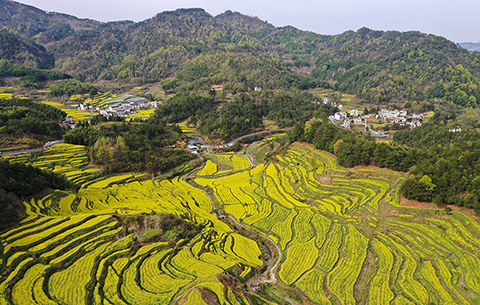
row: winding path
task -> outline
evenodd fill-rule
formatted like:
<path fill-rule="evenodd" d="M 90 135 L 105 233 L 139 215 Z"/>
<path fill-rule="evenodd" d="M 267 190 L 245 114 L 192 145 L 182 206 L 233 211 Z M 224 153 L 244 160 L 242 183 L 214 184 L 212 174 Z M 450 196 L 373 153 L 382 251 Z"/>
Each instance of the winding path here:
<path fill-rule="evenodd" d="M 205 144 L 201 145 L 203 149 L 204 148 L 224 148 L 233 146 L 237 141 L 251 136 L 262 134 L 269 134 L 273 132 L 270 130 L 265 130 L 267 131 L 262 131 L 245 135 L 234 139 L 227 143 L 222 145 L 215 145 Z M 275 132 L 283 132 L 288 130 L 286 129 L 277 129 L 279 130 L 275 130 Z"/>
<path fill-rule="evenodd" d="M 278 268 L 282 258 L 282 254 L 281 250 L 275 242 L 270 238 L 261 234 L 256 233 L 258 234 L 256 235 L 267 240 L 274 245 L 278 253 L 278 256 L 277 260 L 273 266 L 272 266 L 270 261 L 270 265 L 265 272 L 261 275 L 260 276 L 259 281 L 263 284 L 269 283 L 276 284 L 277 280 L 275 274 L 276 269 Z M 246 227 L 238 222 L 233 216 L 229 215 L 228 217 L 237 225 L 247 230 L 251 231 L 251 229 Z"/>
<path fill-rule="evenodd" d="M 63 142 L 63 140 L 60 140 L 56 141 L 50 142 L 46 144 L 42 147 L 41 148 L 26 150 L 11 152 L 0 153 L 0 156 L 19 155 L 24 154 L 28 154 L 33 152 L 42 151 L 48 148 L 50 148 L 58 144 L 64 143 Z"/>
<path fill-rule="evenodd" d="M 277 250 L 278 254 L 277 262 L 272 266 L 270 261 L 270 265 L 264 273 L 259 276 L 258 281 L 263 284 L 271 283 L 272 284 L 277 284 L 277 279 L 275 273 L 279 266 L 282 259 L 282 254 L 281 250 L 277 244 L 270 238 L 261 234 L 256 235 L 267 240 L 273 244 Z M 269 287 L 265 285 L 273 294 L 282 299 L 290 304 L 295 305 L 299 303 L 294 300 L 280 295 Z M 247 230 L 251 230 L 238 222 L 232 215 L 227 216 L 237 225 Z"/>
<path fill-rule="evenodd" d="M 273 256 L 268 248 L 269 254 L 268 252 L 269 259 L 267 263 L 268 265 L 267 270 L 259 276 L 258 281 L 262 284 L 277 284 L 276 272 L 280 265 L 282 258 L 282 252 L 280 248 L 270 237 L 257 233 L 257 236 L 266 240 L 275 246 L 277 253 L 277 258 L 276 262 L 272 265 Z M 295 305 L 299 303 L 286 297 L 280 295 L 269 287 L 265 285 L 273 294 L 282 299 L 290 304 Z M 252 135 L 270 132 L 271 131 L 262 131 L 262 132 L 251 134 L 237 138 L 226 144 L 225 145 L 231 146 L 240 139 L 245 138 Z M 252 229 L 246 227 L 242 224 L 237 221 L 233 216 L 229 215 L 228 214 L 228 218 L 232 220 L 236 225 L 246 230 L 252 231 Z M 250 169 L 255 167 L 253 156 L 248 153 L 248 147 L 245 155 L 249 161 L 251 165 Z M 204 190 L 202 190 L 209 199 L 212 205 L 212 214 L 215 208 L 213 200 L 209 194 Z M 221 146 L 203 145 L 202 146 L 206 146 L 212 148 L 218 148 Z"/>

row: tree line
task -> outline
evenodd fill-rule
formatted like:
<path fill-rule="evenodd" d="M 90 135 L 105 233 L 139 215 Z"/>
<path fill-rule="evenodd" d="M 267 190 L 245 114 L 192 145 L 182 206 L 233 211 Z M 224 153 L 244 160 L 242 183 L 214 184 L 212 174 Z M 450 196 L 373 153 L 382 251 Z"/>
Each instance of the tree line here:
<path fill-rule="evenodd" d="M 280 128 L 291 127 L 297 122 L 303 123 L 314 117 L 326 117 L 334 113 L 335 109 L 333 106 L 315 102 L 312 93 L 297 91 L 290 93 L 281 92 L 277 93 L 270 90 L 264 90 L 260 92 L 254 92 L 250 94 L 242 93 L 235 95 L 231 101 L 215 101 L 213 97 L 204 97 L 195 95 L 179 96 L 170 99 L 155 112 L 156 117 L 170 123 L 177 123 L 189 119 L 188 123 L 197 126 L 200 133 L 212 139 L 230 140 L 236 137 L 247 134 L 257 129 L 263 128 L 263 119 L 265 118 L 276 121 Z"/>
<path fill-rule="evenodd" d="M 10 163 L 6 160 L 0 159 L 0 231 L 7 228 L 20 220 L 22 215 L 18 212 L 22 209 L 21 204 L 26 198 L 30 197 L 49 189 L 72 190 L 77 190 L 79 187 L 62 175 L 49 171 L 39 169 L 29 165 Z"/>
<path fill-rule="evenodd" d="M 179 147 L 177 143 L 185 139 L 181 130 L 176 126 L 169 126 L 163 121 L 152 119 L 145 121 L 127 121 L 123 118 L 115 117 L 107 119 L 102 116 L 96 116 L 90 123 L 84 122 L 63 136 L 64 141 L 71 144 L 86 145 L 92 160 L 95 164 L 102 165 L 106 173 L 110 173 L 134 171 L 155 174 L 163 173 L 193 158 L 191 153 Z"/>
<path fill-rule="evenodd" d="M 20 142 L 39 142 L 61 138 L 67 129 L 61 126 L 57 123 L 66 116 L 65 112 L 48 105 L 34 102 L 28 100 L 15 98 L 13 99 L 6 99 L 0 100 L 0 145 L 6 146 Z"/>

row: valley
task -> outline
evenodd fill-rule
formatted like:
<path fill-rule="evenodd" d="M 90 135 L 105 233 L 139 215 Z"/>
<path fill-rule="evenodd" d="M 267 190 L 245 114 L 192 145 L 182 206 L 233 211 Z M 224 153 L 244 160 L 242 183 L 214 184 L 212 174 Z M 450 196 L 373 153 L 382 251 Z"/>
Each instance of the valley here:
<path fill-rule="evenodd" d="M 380 31 L 363 28 L 331 36 L 300 30 L 292 26 L 276 27 L 266 21 L 229 10 L 214 16 L 199 8 L 161 12 L 145 21 L 101 22 L 42 10 L 10 0 L 0 0 L 0 237 L 0 305 L 48 304 L 85 305 L 188 304 L 230 305 L 281 304 L 383 305 L 480 304 L 480 53 L 469 51 L 443 37 L 414 31 Z"/>

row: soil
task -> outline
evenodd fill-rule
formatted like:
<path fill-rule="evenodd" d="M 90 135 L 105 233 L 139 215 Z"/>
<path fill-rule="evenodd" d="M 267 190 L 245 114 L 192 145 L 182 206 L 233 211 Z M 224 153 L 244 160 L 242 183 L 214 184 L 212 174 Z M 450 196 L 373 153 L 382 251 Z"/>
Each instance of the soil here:
<path fill-rule="evenodd" d="M 470 209 L 453 205 L 438 205 L 431 202 L 420 202 L 416 200 L 408 199 L 402 196 L 401 195 L 400 204 L 400 205 L 405 206 L 420 208 L 435 209 L 440 209 L 451 208 L 453 211 L 461 213 L 470 217 L 480 222 L 480 218 L 479 215 L 477 215 L 473 209 Z"/>
<path fill-rule="evenodd" d="M 381 168 L 377 166 L 371 165 L 358 165 L 352 168 L 354 170 L 362 169 L 366 169 L 378 171 L 387 173 L 390 172 L 396 173 L 399 174 L 403 174 L 407 175 L 407 173 L 396 171 L 390 170 L 392 169 L 385 168 Z"/>
<path fill-rule="evenodd" d="M 326 175 L 316 175 L 315 177 L 318 182 L 322 184 L 328 185 L 332 185 L 332 178 Z"/>

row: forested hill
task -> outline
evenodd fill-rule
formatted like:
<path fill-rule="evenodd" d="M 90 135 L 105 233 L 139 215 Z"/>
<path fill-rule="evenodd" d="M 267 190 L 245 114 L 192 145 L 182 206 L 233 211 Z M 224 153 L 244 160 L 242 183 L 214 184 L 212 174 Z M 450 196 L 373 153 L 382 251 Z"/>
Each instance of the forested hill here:
<path fill-rule="evenodd" d="M 47 53 L 44 47 L 34 42 L 31 43 L 24 41 L 19 37 L 13 33 L 4 30 L 0 30 L 0 58 L 10 60 L 15 63 L 34 68 L 41 68 L 46 69 L 53 68 L 55 64 L 55 60 L 52 54 Z"/>
<path fill-rule="evenodd" d="M 70 35 L 75 31 L 88 30 L 96 29 L 101 23 L 97 21 L 84 19 L 79 19 L 73 16 L 52 12 L 46 12 L 31 6 L 8 0 L 0 0 L 0 27 L 4 27 L 12 30 L 19 34 L 23 39 L 31 39 L 39 43 L 46 43 L 60 40 Z"/>
<path fill-rule="evenodd" d="M 255 86 L 288 89 L 332 86 L 336 89 L 355 94 L 366 100 L 379 103 L 414 101 L 428 101 L 449 102 L 463 106 L 475 106 L 480 98 L 479 81 L 480 72 L 479 53 L 468 51 L 442 37 L 415 32 L 375 31 L 365 28 L 333 36 L 298 30 L 291 26 L 278 28 L 260 19 L 229 11 L 213 17 L 202 9 L 183 9 L 160 13 L 152 18 L 136 23 L 128 21 L 104 23 L 72 17 L 67 15 L 46 12 L 11 1 L 0 0 L 0 25 L 16 32 L 22 39 L 33 40 L 45 46 L 47 53 L 55 55 L 55 68 L 86 81 L 93 82 L 102 79 L 128 82 L 132 84 L 161 81 L 167 78 L 176 80 L 167 87 L 176 92 L 190 91 L 213 84 L 223 84 L 227 88 L 242 92 Z"/>

